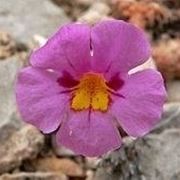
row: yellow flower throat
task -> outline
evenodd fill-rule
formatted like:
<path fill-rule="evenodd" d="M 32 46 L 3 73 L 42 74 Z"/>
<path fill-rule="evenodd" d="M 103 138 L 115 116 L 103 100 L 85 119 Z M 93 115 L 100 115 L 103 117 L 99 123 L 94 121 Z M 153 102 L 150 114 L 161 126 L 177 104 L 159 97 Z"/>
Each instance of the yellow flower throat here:
<path fill-rule="evenodd" d="M 75 91 L 73 91 L 72 103 L 71 104 L 72 109 L 77 110 L 82 110 L 91 108 L 91 109 L 95 110 L 106 111 L 107 110 L 110 98 L 109 99 L 109 94 L 108 90 L 109 88 L 106 84 L 106 82 L 104 78 L 101 74 L 93 73 L 87 73 L 83 75 L 83 76 L 80 80 L 79 84 L 75 87 Z"/>

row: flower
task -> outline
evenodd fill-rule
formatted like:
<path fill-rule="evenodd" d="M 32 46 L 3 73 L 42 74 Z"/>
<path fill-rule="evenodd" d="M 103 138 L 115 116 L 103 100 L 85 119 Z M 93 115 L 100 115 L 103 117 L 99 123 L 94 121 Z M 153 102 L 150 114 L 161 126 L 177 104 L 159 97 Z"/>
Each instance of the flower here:
<path fill-rule="evenodd" d="M 135 137 L 140 137 L 146 134 L 156 125 L 160 118 L 163 104 L 165 100 L 166 94 L 162 78 L 159 72 L 151 69 L 144 70 L 133 74 L 127 73 L 132 69 L 142 64 L 151 56 L 150 45 L 143 32 L 139 29 L 131 24 L 117 20 L 108 20 L 100 22 L 93 27 L 83 24 L 77 23 L 66 25 L 59 30 L 50 38 L 44 46 L 34 51 L 30 57 L 30 66 L 25 68 L 20 71 L 17 78 L 16 91 L 17 103 L 21 114 L 24 120 L 40 129 L 44 133 L 56 133 L 57 142 L 69 148 L 78 154 L 89 156 L 98 156 L 115 149 L 119 148 L 121 144 L 121 137 L 117 127 L 121 127 L 129 135 Z"/>

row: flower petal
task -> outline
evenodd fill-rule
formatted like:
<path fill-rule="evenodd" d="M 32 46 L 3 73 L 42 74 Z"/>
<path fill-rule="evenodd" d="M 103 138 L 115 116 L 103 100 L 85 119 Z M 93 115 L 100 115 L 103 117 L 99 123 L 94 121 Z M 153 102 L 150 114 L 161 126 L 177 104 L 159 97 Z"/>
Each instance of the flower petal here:
<path fill-rule="evenodd" d="M 61 123 L 68 100 L 68 95 L 60 93 L 61 88 L 57 82 L 57 75 L 52 72 L 48 72 L 37 68 L 27 67 L 22 70 L 19 74 L 17 79 L 16 90 L 16 97 L 18 106 L 24 120 L 25 121 L 37 127 L 45 133 L 49 133 L 55 131 Z"/>
<path fill-rule="evenodd" d="M 163 84 L 163 80 L 161 75 L 157 71 L 148 69 L 131 75 L 122 88 L 118 93 L 122 95 L 122 98 L 117 98 L 119 97 L 114 98 L 114 102 L 111 107 L 111 112 L 117 119 L 123 129 L 130 135 L 135 137 L 142 136 L 150 131 L 159 121 L 161 116 L 162 110 L 163 105 L 166 97 L 166 92 Z"/>
<path fill-rule="evenodd" d="M 118 20 L 106 20 L 108 21 L 103 21 L 99 23 L 94 27 L 92 29 L 91 36 L 91 40 L 93 52 L 93 57 L 92 66 L 94 70 L 100 72 L 105 73 L 106 77 L 112 76 L 118 72 L 122 73 L 126 72 L 135 67 L 145 62 L 150 56 L 150 47 L 149 43 L 144 34 L 140 29 L 131 24 Z"/>
<path fill-rule="evenodd" d="M 60 143 L 69 148 L 78 154 L 89 156 L 99 156 L 105 153 L 110 150 L 116 149 L 116 148 L 120 147 L 121 143 L 120 135 L 119 134 L 117 129 L 114 125 L 112 119 L 111 119 L 104 113 L 96 112 L 98 111 L 89 113 L 88 111 L 82 111 L 80 112 L 73 112 L 71 115 L 70 119 L 64 122 L 60 128 L 57 134 L 57 139 L 58 143 Z"/>
<path fill-rule="evenodd" d="M 34 52 L 32 54 L 30 58 L 30 61 L 33 66 L 38 67 L 49 69 L 53 69 L 61 71 L 67 71 L 73 75 L 80 74 L 89 70 L 90 66 L 90 27 L 86 25 L 82 24 L 74 23 L 75 24 L 70 24 L 63 27 L 53 36 L 51 37 L 45 45 Z"/>

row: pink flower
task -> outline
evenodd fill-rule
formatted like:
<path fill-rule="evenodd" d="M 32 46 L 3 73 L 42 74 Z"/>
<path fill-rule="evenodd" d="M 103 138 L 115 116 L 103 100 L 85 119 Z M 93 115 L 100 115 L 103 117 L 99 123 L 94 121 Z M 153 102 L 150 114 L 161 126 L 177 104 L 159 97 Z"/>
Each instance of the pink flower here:
<path fill-rule="evenodd" d="M 151 69 L 144 70 L 133 74 L 128 74 L 129 70 L 145 62 L 150 56 L 150 46 L 142 31 L 136 27 L 123 21 L 113 20 L 99 22 L 93 27 L 89 27 L 88 25 L 75 23 L 62 27 L 55 35 L 51 37 L 45 45 L 32 53 L 30 60 L 31 66 L 22 69 L 18 76 L 16 89 L 17 101 L 20 112 L 25 121 L 35 126 L 45 133 L 49 133 L 56 132 L 57 142 L 69 148 L 79 154 L 90 156 L 98 156 L 103 154 L 110 150 L 119 148 L 122 142 L 118 127 L 121 127 L 129 135 L 135 137 L 141 137 L 150 131 L 159 121 L 166 95 L 162 77 L 159 72 Z"/>

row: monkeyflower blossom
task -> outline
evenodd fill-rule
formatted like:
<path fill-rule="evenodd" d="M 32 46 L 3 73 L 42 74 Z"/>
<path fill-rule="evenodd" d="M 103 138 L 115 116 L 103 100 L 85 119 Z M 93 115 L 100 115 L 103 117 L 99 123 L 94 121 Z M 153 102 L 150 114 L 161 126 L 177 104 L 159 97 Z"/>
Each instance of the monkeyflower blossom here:
<path fill-rule="evenodd" d="M 30 57 L 30 66 L 23 69 L 18 73 L 16 88 L 16 95 L 18 107 L 24 121 L 35 126 L 44 133 L 56 133 L 57 142 L 74 151 L 75 153 L 87 156 L 98 156 L 120 147 L 122 142 L 121 135 L 118 129 L 123 129 L 129 136 L 136 137 L 141 137 L 150 131 L 159 121 L 166 95 L 161 74 L 155 70 L 151 69 L 144 70 L 131 74 L 128 72 L 132 69 L 146 62 L 151 55 L 150 45 L 143 32 L 139 29 L 131 24 L 117 20 L 106 20 L 98 23 L 92 27 L 85 24 L 75 23 L 63 26 L 50 38 L 44 46 L 34 51 Z"/>

